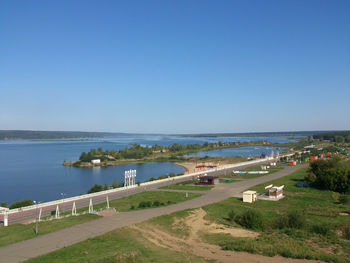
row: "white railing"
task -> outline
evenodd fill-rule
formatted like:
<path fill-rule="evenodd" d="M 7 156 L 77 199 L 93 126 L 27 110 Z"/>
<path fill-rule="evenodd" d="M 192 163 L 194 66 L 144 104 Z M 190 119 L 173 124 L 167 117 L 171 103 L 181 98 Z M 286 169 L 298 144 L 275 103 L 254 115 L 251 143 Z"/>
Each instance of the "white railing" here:
<path fill-rule="evenodd" d="M 190 177 L 201 175 L 204 173 L 209 173 L 222 170 L 230 169 L 241 166 L 249 165 L 264 162 L 275 159 L 271 157 L 268 157 L 263 159 L 259 159 L 238 163 L 225 165 L 214 168 L 209 169 L 205 171 L 200 171 L 189 174 L 163 179 L 160 179 L 148 182 L 141 183 L 139 186 L 137 185 L 130 186 L 107 190 L 94 193 L 81 195 L 58 200 L 41 203 L 37 205 L 26 206 L 26 207 L 12 209 L 7 211 L 8 214 L 12 214 L 16 213 L 30 210 L 38 208 L 42 208 L 46 207 L 59 205 L 65 202 L 73 202 L 78 200 L 87 199 L 102 195 L 106 195 L 114 193 L 121 192 L 131 189 L 141 187 L 145 187 L 151 185 L 157 184 L 170 181 L 174 181 L 185 178 Z"/>

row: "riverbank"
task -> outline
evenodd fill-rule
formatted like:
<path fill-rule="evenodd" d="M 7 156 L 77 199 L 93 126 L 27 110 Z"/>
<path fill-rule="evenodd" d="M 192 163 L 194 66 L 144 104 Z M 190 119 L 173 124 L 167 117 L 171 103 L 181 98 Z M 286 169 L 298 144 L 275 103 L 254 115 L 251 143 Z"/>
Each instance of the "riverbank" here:
<path fill-rule="evenodd" d="M 271 143 L 267 141 L 255 141 L 253 142 L 231 142 L 221 143 L 223 142 L 199 145 L 197 144 L 186 145 L 174 144 L 168 147 L 155 145 L 151 147 L 147 146 L 142 146 L 138 144 L 134 144 L 132 147 L 123 149 L 118 151 L 112 150 L 107 150 L 103 151 L 101 147 L 97 149 L 92 149 L 88 152 L 82 152 L 79 159 L 75 161 L 64 161 L 63 166 L 86 167 L 102 167 L 113 166 L 121 164 L 157 162 L 186 162 L 191 161 L 195 162 L 202 161 L 214 161 L 206 159 L 216 157 L 214 156 L 206 156 L 194 155 L 197 153 L 209 153 L 216 150 L 235 149 L 247 147 L 272 147 L 271 151 L 279 151 L 279 149 L 286 149 L 297 144 L 293 143 L 284 144 L 280 143 Z M 260 155 L 266 155 L 271 154 L 261 150 L 261 153 L 257 152 L 253 152 L 249 155 L 252 157 L 260 157 Z M 238 155 L 217 155 L 221 160 L 223 156 L 233 157 L 238 156 L 249 156 L 246 154 Z M 92 162 L 92 160 L 99 160 L 99 162 Z"/>

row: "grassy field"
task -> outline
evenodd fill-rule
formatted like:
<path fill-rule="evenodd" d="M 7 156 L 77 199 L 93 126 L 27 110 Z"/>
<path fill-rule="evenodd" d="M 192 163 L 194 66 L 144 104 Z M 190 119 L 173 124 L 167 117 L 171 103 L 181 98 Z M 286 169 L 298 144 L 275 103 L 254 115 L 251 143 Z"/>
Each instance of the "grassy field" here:
<path fill-rule="evenodd" d="M 114 208 L 120 212 L 124 212 L 141 209 L 149 208 L 161 206 L 165 206 L 185 201 L 201 196 L 201 194 L 193 193 L 188 193 L 187 199 L 185 193 L 174 192 L 158 191 L 148 191 L 139 193 L 122 198 L 109 201 L 110 208 Z M 98 210 L 106 208 L 106 203 L 102 203 L 93 206 L 94 210 Z M 151 204 L 150 206 L 140 207 L 139 206 L 141 202 L 147 202 Z M 88 211 L 88 207 L 84 207 L 86 208 L 77 209 L 77 212 L 80 213 Z M 68 214 L 70 213 L 61 213 L 61 215 Z"/>
<path fill-rule="evenodd" d="M 34 231 L 35 227 L 35 224 L 29 224 L 25 225 L 21 224 L 14 224 L 7 227 L 0 227 L 0 246 L 4 246 L 24 240 L 33 238 L 37 236 Z M 58 220 L 47 221 L 39 223 L 39 231 L 38 235 L 42 235 L 75 225 L 99 218 L 99 216 L 91 214 L 76 216 L 65 218 Z"/>
<path fill-rule="evenodd" d="M 120 263 L 132 262 L 143 263 L 149 262 L 160 263 L 166 262 L 191 263 L 200 263 L 211 262 L 189 254 L 181 253 L 165 248 L 157 246 L 143 238 L 138 231 L 128 228 L 122 228 L 96 238 L 90 239 L 69 247 L 64 248 L 43 256 L 25 261 L 27 263 L 59 263 L 63 262 L 68 263 L 83 263 L 87 262 L 94 263 L 100 262 L 109 263 L 117 262 Z"/>
<path fill-rule="evenodd" d="M 165 206 L 185 201 L 201 196 L 201 194 L 189 193 L 187 199 L 184 193 L 171 192 L 153 191 L 149 191 L 110 201 L 110 207 L 122 212 L 141 209 L 152 208 L 160 206 Z M 5 246 L 9 244 L 32 238 L 36 236 L 34 232 L 35 224 L 30 224 L 26 225 L 20 224 L 14 224 L 7 227 L 0 227 L 0 246 Z M 98 218 L 99 216 L 91 214 L 85 214 L 87 215 L 74 216 L 57 220 L 39 222 L 39 235 L 45 234 L 59 230 L 68 227 L 79 224 Z M 95 205 L 94 210 L 104 209 L 106 206 L 105 202 L 104 204 Z M 88 207 L 76 210 L 79 213 L 84 212 L 88 210 Z M 140 202 L 144 202 L 145 206 L 139 207 Z M 71 214 L 70 213 L 61 213 L 61 217 L 63 215 Z"/>
<path fill-rule="evenodd" d="M 239 216 L 248 210 L 254 209 L 259 212 L 263 220 L 265 226 L 264 230 L 259 230 L 262 234 L 255 240 L 251 240 L 239 238 L 234 238 L 230 236 L 221 234 L 211 235 L 203 235 L 208 242 L 219 245 L 224 249 L 231 250 L 244 251 L 271 256 L 278 255 L 295 258 L 318 259 L 327 261 L 342 262 L 347 262 L 350 257 L 350 242 L 345 241 L 345 239 L 350 239 L 349 231 L 350 223 L 350 216 L 345 216 L 339 214 L 342 213 L 350 213 L 350 203 L 344 204 L 339 202 L 340 195 L 337 193 L 310 188 L 300 188 L 296 187 L 297 181 L 303 179 L 307 169 L 302 169 L 286 177 L 250 188 L 259 192 L 265 192 L 264 187 L 268 184 L 272 183 L 276 185 L 285 185 L 285 198 L 277 202 L 260 200 L 252 204 L 242 202 L 240 198 L 233 198 L 211 205 L 204 207 L 210 220 L 232 226 L 241 227 L 236 221 L 230 220 L 228 215 L 230 211 Z M 299 214 L 304 223 L 302 227 L 281 227 L 278 222 L 289 213 L 295 214 Z"/>
<path fill-rule="evenodd" d="M 194 185 L 194 182 L 192 181 L 188 181 L 180 183 L 179 183 L 167 186 L 162 187 L 159 189 L 164 189 L 181 190 L 187 190 L 192 191 L 190 190 L 201 191 L 206 191 L 210 190 L 215 186 L 205 185 Z"/>
<path fill-rule="evenodd" d="M 202 208 L 206 212 L 205 221 L 220 224 L 230 228 L 244 228 L 243 219 L 246 211 L 255 211 L 261 220 L 259 227 L 244 225 L 260 235 L 256 238 L 250 238 L 234 237 L 229 234 L 220 233 L 200 232 L 201 242 L 208 243 L 219 246 L 222 250 L 233 251 L 241 251 L 268 256 L 278 255 L 291 258 L 320 260 L 328 262 L 349 262 L 350 254 L 350 215 L 345 215 L 350 212 L 350 203 L 343 203 L 339 194 L 333 192 L 320 190 L 312 188 L 296 188 L 297 181 L 304 178 L 306 169 L 301 169 L 286 177 L 251 188 L 264 193 L 264 186 L 271 183 L 278 185 L 285 185 L 285 198 L 276 202 L 260 200 L 253 204 L 245 203 L 239 198 L 231 198 Z M 28 261 L 29 263 L 50 262 L 163 262 L 208 262 L 201 258 L 188 254 L 185 250 L 180 253 L 162 246 L 162 244 L 155 245 L 133 228 L 124 228 L 106 234 Z M 152 226 L 156 229 L 167 233 L 172 236 L 186 240 L 191 233 L 190 226 L 183 224 L 181 220 L 187 217 L 194 210 L 185 210 L 151 219 L 137 226 L 142 229 Z M 290 217 L 294 220 L 291 225 L 286 225 L 284 219 Z M 301 222 L 299 225 L 294 222 Z"/>

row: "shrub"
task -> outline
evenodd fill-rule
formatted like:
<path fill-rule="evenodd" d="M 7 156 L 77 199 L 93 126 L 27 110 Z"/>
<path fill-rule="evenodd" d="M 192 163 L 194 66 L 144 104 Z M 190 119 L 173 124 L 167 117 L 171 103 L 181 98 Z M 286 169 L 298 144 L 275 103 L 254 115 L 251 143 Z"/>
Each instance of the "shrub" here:
<path fill-rule="evenodd" d="M 293 228 L 298 229 L 302 228 L 305 224 L 305 218 L 300 212 L 296 211 L 292 212 L 290 212 L 287 214 L 279 217 L 276 222 L 276 227 L 281 229 L 286 228 Z"/>
<path fill-rule="evenodd" d="M 350 195 L 346 195 L 344 194 L 340 196 L 339 201 L 341 204 L 350 204 Z"/>
<path fill-rule="evenodd" d="M 144 202 L 146 203 L 146 207 L 151 207 L 152 206 L 152 202 L 150 201 L 146 201 L 148 202 Z"/>
<path fill-rule="evenodd" d="M 232 210 L 228 213 L 228 217 L 229 221 L 234 221 L 236 217 L 236 214 L 234 210 Z"/>
<path fill-rule="evenodd" d="M 139 208 L 143 208 L 147 207 L 147 203 L 145 201 L 141 201 L 138 206 Z"/>
<path fill-rule="evenodd" d="M 316 224 L 318 225 L 313 225 L 312 227 L 312 231 L 315 233 L 325 236 L 327 236 L 331 234 L 331 228 L 329 224 Z"/>
<path fill-rule="evenodd" d="M 238 216 L 236 216 L 236 222 L 241 225 L 247 228 L 252 229 L 261 230 L 265 229 L 265 224 L 261 213 L 255 210 L 250 209 L 250 210 L 245 211 L 244 213 Z"/>
<path fill-rule="evenodd" d="M 153 202 L 153 206 L 157 206 L 156 207 L 160 206 L 160 202 L 157 200 Z"/>
<path fill-rule="evenodd" d="M 88 191 L 88 194 L 102 191 L 104 190 L 104 187 L 103 186 L 98 184 L 94 184 Z"/>
<path fill-rule="evenodd" d="M 348 228 L 345 228 L 343 234 L 345 239 L 346 239 L 350 240 L 350 227 L 346 227 Z"/>
<path fill-rule="evenodd" d="M 23 207 L 30 206 L 34 204 L 34 202 L 30 199 L 24 199 L 26 200 L 18 201 L 17 201 L 11 204 L 9 208 L 12 209 Z"/>
<path fill-rule="evenodd" d="M 170 204 L 173 203 L 169 200 L 168 202 L 167 200 L 167 204 Z"/>
<path fill-rule="evenodd" d="M 130 209 L 133 210 L 135 209 L 135 206 L 133 205 L 131 205 Z"/>
<path fill-rule="evenodd" d="M 111 187 L 115 189 L 116 188 L 118 188 L 118 182 L 116 180 L 112 180 L 114 181 L 112 182 Z"/>

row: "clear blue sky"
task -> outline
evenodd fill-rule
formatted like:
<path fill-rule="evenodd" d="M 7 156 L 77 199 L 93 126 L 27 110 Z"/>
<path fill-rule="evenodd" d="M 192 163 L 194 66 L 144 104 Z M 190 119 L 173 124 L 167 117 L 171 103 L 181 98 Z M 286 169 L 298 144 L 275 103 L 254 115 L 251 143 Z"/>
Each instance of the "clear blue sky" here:
<path fill-rule="evenodd" d="M 66 130 L 161 133 L 238 132 L 350 129 L 350 1 L 297 0 L 287 1 L 222 1 L 187 0 L 165 1 L 15 1 L 0 1 L 0 129 Z"/>

